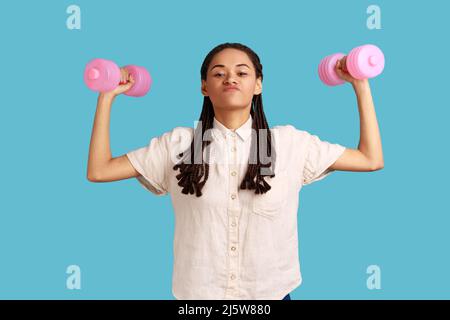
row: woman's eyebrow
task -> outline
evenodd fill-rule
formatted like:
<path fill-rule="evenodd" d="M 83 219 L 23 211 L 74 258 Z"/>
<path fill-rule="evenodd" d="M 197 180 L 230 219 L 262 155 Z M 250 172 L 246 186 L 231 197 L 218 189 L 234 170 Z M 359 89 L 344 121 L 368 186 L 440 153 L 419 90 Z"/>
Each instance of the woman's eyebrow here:
<path fill-rule="evenodd" d="M 219 64 L 215 65 L 209 70 L 211 71 L 216 67 L 225 67 L 225 65 Z M 245 66 L 250 69 L 250 68 L 247 64 L 241 63 L 243 64 L 237 64 L 236 67 L 243 66 Z"/>

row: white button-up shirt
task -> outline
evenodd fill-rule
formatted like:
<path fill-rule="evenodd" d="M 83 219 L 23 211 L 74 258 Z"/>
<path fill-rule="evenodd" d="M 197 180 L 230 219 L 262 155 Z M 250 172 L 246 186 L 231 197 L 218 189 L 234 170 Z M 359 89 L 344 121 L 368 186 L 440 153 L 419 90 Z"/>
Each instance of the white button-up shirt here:
<path fill-rule="evenodd" d="M 298 251 L 297 216 L 301 186 L 323 179 L 332 172 L 329 168 L 345 150 L 344 146 L 320 140 L 317 136 L 289 125 L 276 126 L 271 129 L 276 152 L 275 177 L 265 177 L 271 188 L 266 194 L 255 194 L 253 190 L 240 190 L 239 186 L 247 170 L 251 141 L 253 120 L 251 116 L 242 126 L 234 131 L 227 128 L 215 118 L 212 132 L 211 154 L 208 180 L 202 190 L 202 196 L 197 198 L 195 194 L 183 194 L 176 178 L 179 171 L 173 170 L 178 154 L 190 147 L 194 129 L 190 127 L 177 127 L 157 137 L 152 138 L 148 145 L 127 153 L 130 162 L 141 175 L 136 178 L 147 189 L 157 195 L 170 194 L 175 214 L 174 257 L 172 292 L 176 299 L 281 299 L 302 283 Z"/>

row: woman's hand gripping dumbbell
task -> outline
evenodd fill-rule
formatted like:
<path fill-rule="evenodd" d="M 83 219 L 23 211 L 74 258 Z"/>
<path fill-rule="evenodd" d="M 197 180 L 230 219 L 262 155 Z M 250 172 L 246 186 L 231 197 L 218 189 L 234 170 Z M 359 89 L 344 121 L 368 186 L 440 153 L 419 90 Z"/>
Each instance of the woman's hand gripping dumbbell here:
<path fill-rule="evenodd" d="M 376 77 L 383 71 L 385 63 L 383 52 L 377 47 L 374 45 L 369 44 L 357 47 L 351 50 L 349 54 L 346 56 L 342 53 L 336 53 L 323 58 L 320 63 L 318 69 L 319 77 L 324 84 L 331 86 L 341 85 L 347 81 L 353 84 L 357 81 L 360 80 Z"/>
<path fill-rule="evenodd" d="M 103 59 L 92 59 L 86 66 L 84 73 L 84 80 L 87 86 L 92 90 L 104 93 L 109 93 L 115 96 L 123 93 L 129 96 L 140 97 L 146 94 L 150 89 L 152 82 L 152 78 L 146 69 L 140 66 L 130 65 L 120 68 L 112 61 Z"/>

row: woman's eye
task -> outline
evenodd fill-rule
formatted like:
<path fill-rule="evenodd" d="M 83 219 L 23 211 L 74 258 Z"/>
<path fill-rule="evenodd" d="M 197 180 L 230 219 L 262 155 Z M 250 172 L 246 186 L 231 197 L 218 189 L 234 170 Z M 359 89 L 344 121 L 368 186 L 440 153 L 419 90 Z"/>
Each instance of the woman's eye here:
<path fill-rule="evenodd" d="M 248 74 L 244 72 L 239 72 L 238 74 L 246 75 Z M 224 74 L 217 73 L 219 74 L 215 74 L 215 76 L 220 76 Z"/>

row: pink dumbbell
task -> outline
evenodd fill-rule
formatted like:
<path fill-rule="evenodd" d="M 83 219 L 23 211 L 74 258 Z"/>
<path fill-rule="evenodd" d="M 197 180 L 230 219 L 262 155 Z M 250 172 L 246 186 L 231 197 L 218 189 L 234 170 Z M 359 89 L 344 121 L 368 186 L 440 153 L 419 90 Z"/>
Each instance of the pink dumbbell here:
<path fill-rule="evenodd" d="M 87 86 L 92 90 L 100 92 L 105 92 L 110 91 L 117 87 L 120 83 L 121 74 L 120 69 L 113 61 L 98 58 L 90 61 L 86 66 L 84 73 L 84 80 Z M 140 97 L 146 94 L 150 89 L 152 83 L 152 79 L 148 71 L 143 67 L 132 65 L 124 66 L 132 76 L 135 82 L 131 88 L 123 93 L 129 96 Z"/>
<path fill-rule="evenodd" d="M 384 55 L 380 49 L 375 45 L 367 44 L 352 49 L 345 59 L 345 66 L 344 66 L 353 77 L 357 79 L 364 79 L 376 77 L 378 75 L 383 71 L 385 63 Z M 319 77 L 326 85 L 333 86 L 339 85 L 345 83 L 335 72 L 335 67 L 337 60 L 341 59 L 346 55 L 342 53 L 336 53 L 323 58 L 320 63 L 318 69 Z"/>

